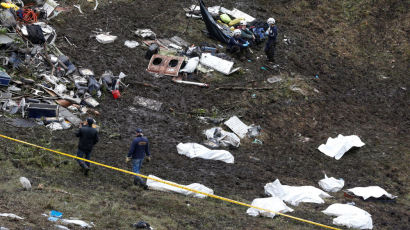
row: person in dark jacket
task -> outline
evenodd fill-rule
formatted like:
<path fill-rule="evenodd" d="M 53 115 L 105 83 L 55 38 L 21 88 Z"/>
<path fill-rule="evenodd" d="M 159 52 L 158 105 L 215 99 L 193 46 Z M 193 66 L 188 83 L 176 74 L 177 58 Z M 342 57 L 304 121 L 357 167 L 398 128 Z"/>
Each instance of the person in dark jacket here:
<path fill-rule="evenodd" d="M 145 156 L 147 156 L 147 161 L 151 161 L 151 155 L 149 149 L 149 142 L 147 138 L 143 136 L 143 134 L 142 129 L 138 128 L 136 130 L 136 134 L 137 136 L 132 142 L 130 149 L 126 158 L 126 160 L 127 164 L 131 159 L 132 161 L 132 171 L 135 173 L 139 174 Z M 140 185 L 145 189 L 149 188 L 148 187 L 144 181 L 138 176 L 136 176 L 134 180 L 134 184 L 136 185 Z"/>
<path fill-rule="evenodd" d="M 230 39 L 228 45 L 228 51 L 234 54 L 237 54 L 240 58 L 245 51 L 247 47 L 248 49 L 249 44 L 250 43 L 241 38 L 241 30 L 237 29 L 236 28 L 233 32 L 233 36 Z"/>
<path fill-rule="evenodd" d="M 274 62 L 274 56 L 276 45 L 276 40 L 278 32 L 277 33 L 277 28 L 275 24 L 275 19 L 271 18 L 270 17 L 267 21 L 267 22 L 269 26 L 268 30 L 266 32 L 268 39 L 266 43 L 265 50 L 264 50 L 267 56 L 268 61 L 270 62 Z"/>
<path fill-rule="evenodd" d="M 78 147 L 77 156 L 83 158 L 85 154 L 85 159 L 89 160 L 93 147 L 99 140 L 98 134 L 97 130 L 92 127 L 93 122 L 95 121 L 91 118 L 89 118 L 88 117 L 86 126 L 81 125 L 79 130 L 76 132 L 76 136 L 79 137 L 79 142 Z M 82 160 L 77 159 L 79 160 L 77 160 L 79 164 L 85 171 L 84 170 L 85 175 L 88 175 L 90 164 L 89 162 L 85 162 Z"/>

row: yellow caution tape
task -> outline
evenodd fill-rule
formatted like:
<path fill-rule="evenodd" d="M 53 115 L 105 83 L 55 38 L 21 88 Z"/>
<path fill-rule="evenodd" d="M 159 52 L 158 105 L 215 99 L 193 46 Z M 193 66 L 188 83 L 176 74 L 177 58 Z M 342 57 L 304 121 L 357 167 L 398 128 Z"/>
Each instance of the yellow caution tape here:
<path fill-rule="evenodd" d="M 183 186 L 174 183 L 143 175 L 144 174 L 139 174 L 126 170 L 107 165 L 75 156 L 65 153 L 47 148 L 30 143 L 13 138 L 0 134 L 0 137 L 13 141 L 34 147 L 48 151 L 52 152 L 68 157 L 81 160 L 100 166 L 121 172 L 155 181 L 192 192 L 210 197 L 239 205 L 251 208 L 254 208 L 263 211 L 273 213 L 273 214 L 283 216 L 295 220 L 314 225 L 322 227 L 327 229 L 340 230 L 342 229 L 329 226 L 312 221 L 300 218 L 266 209 L 258 207 L 242 202 L 223 197 L 218 195 L 210 194 Z"/>

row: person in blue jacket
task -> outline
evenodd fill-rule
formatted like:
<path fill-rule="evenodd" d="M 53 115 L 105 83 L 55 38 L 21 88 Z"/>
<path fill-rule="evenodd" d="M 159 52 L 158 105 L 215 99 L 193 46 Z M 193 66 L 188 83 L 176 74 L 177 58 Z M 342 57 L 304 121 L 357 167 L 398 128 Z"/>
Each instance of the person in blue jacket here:
<path fill-rule="evenodd" d="M 244 50 L 249 47 L 249 42 L 248 42 L 241 38 L 242 31 L 238 29 L 236 29 L 233 31 L 233 35 L 230 39 L 228 45 L 228 51 L 234 54 L 243 54 Z"/>
<path fill-rule="evenodd" d="M 130 149 L 126 158 L 126 163 L 127 163 L 132 160 L 132 171 L 135 173 L 140 173 L 140 170 L 145 156 L 147 156 L 147 161 L 151 161 L 151 155 L 149 149 L 149 142 L 147 138 L 143 136 L 143 134 L 142 129 L 138 128 L 136 130 L 136 134 L 137 136 L 132 142 Z M 149 188 L 148 187 L 144 181 L 140 177 L 136 176 L 134 180 L 134 184 L 142 186 L 145 189 Z"/>
<path fill-rule="evenodd" d="M 277 33 L 277 28 L 275 24 L 275 20 L 274 18 L 270 18 L 266 21 L 269 26 L 268 30 L 266 32 L 268 39 L 266 43 L 265 50 L 264 50 L 266 55 L 269 62 L 274 62 L 274 56 L 276 45 L 276 40 L 278 32 Z"/>

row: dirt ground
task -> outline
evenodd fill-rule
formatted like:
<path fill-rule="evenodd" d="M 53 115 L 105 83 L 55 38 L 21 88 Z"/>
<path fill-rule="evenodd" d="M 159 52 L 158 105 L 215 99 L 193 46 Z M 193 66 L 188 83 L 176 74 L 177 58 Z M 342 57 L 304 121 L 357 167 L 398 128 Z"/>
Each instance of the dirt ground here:
<path fill-rule="evenodd" d="M 364 19 L 346 19 L 345 15 L 326 1 L 274 1 L 274 7 L 267 1 L 254 1 L 251 7 L 246 6 L 244 1 L 223 1 L 227 7 L 236 7 L 264 20 L 272 14 L 278 21 L 279 35 L 276 62 L 280 67 L 275 69 L 264 61 L 262 47 L 256 47 L 250 61 L 236 62 L 245 70 L 231 76 L 208 75 L 200 74 L 195 79 L 210 83 L 210 89 L 174 84 L 169 77 L 155 78 L 146 71 L 148 61 L 144 59 L 145 48 L 128 49 L 123 45 L 125 40 L 137 39 L 133 33 L 138 28 L 150 28 L 160 37 L 170 37 L 177 35 L 194 44 L 206 43 L 217 44 L 201 32 L 205 27 L 200 20 L 186 19 L 182 8 L 190 5 L 189 1 L 174 2 L 160 0 L 120 2 L 101 6 L 97 11 L 90 10 L 91 5 L 83 4 L 84 14 L 79 14 L 76 8 L 51 21 L 58 31 L 57 46 L 79 67 L 91 68 L 99 76 L 107 69 L 118 75 L 121 71 L 127 74 L 125 82 L 129 87 L 121 92 L 123 96 L 117 101 L 107 94 L 103 95 L 99 109 L 102 115 L 95 117 L 101 128 L 101 140 L 93 152 L 93 160 L 122 168 L 130 168 L 124 161 L 135 127 L 141 127 L 151 143 L 153 161 L 143 166 L 142 173 L 150 174 L 182 184 L 201 183 L 213 189 L 216 194 L 248 201 L 264 196 L 263 185 L 279 178 L 282 184 L 316 186 L 324 174 L 346 180 L 345 188 L 377 185 L 398 196 L 397 201 L 366 201 L 344 197 L 342 191 L 325 205 L 302 205 L 291 214 L 331 225 L 331 218 L 318 213 L 331 203 L 352 201 L 372 215 L 375 229 L 409 229 L 409 189 L 408 170 L 410 152 L 409 117 L 408 36 L 398 32 L 390 33 L 394 24 L 398 31 L 408 31 L 408 13 L 402 13 L 400 4 L 390 4 L 390 13 L 369 9 L 368 28 L 361 28 Z M 195 142 L 200 143 L 205 139 L 202 131 L 215 125 L 202 123 L 197 119 L 198 115 L 228 118 L 237 114 L 245 124 L 256 124 L 262 126 L 262 146 L 245 139 L 238 149 L 229 149 L 236 159 L 234 164 L 198 159 L 189 159 L 176 153 L 177 143 Z M 74 154 L 77 142 L 72 130 L 50 133 L 43 128 L 24 130 L 1 124 L 2 133 L 36 143 L 38 136 L 49 137 L 49 146 Z M 316 147 L 339 134 L 359 136 L 366 146 L 347 152 L 339 162 L 318 152 Z M 96 170 L 92 172 L 102 183 L 114 184 L 124 190 L 129 190 L 132 181 L 129 177 L 104 170 Z M 136 95 L 164 102 L 161 111 L 155 112 L 132 104 Z M 99 44 L 92 35 L 97 28 L 119 37 L 113 44 Z M 223 86 L 272 87 L 269 91 L 216 89 Z M 282 76 L 283 82 L 271 84 L 266 81 L 271 76 Z M 83 183 L 70 180 L 70 187 L 80 187 Z M 291 44 L 287 45 L 282 40 L 284 35 L 290 38 Z M 156 88 L 141 86 L 138 82 L 153 84 Z M 201 229 L 201 219 L 191 225 Z M 375 24 L 374 17 L 383 20 L 383 24 Z M 207 5 L 219 4 L 219 1 L 206 1 Z M 299 92 L 289 90 L 292 86 L 300 88 Z M 266 229 L 255 224 L 251 229 Z M 245 223 L 240 223 L 237 228 L 244 229 Z M 346 34 L 340 35 L 335 29 L 341 30 Z M 379 53 L 389 53 L 389 59 Z M 75 45 L 70 47 L 65 38 Z M 399 46 L 407 41 L 407 47 Z M 372 36 L 376 33 L 383 37 Z M 248 218 L 250 224 L 254 219 Z"/>

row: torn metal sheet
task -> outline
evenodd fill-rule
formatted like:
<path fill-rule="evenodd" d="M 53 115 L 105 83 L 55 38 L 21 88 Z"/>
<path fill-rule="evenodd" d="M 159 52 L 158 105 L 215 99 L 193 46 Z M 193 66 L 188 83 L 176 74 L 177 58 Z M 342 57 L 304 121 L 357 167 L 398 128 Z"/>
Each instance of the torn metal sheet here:
<path fill-rule="evenodd" d="M 149 38 L 154 39 L 156 38 L 156 34 L 150 29 L 139 29 L 135 31 L 135 33 L 136 35 L 141 37 L 144 38 Z"/>
<path fill-rule="evenodd" d="M 8 119 L 6 122 L 6 123 L 15 127 L 23 128 L 27 128 L 36 126 L 39 125 L 35 122 L 30 120 L 19 118 L 15 118 L 17 119 Z"/>
<path fill-rule="evenodd" d="M 76 126 L 81 125 L 79 124 L 83 121 L 82 120 L 73 114 L 67 109 L 63 107 L 60 107 L 59 114 L 60 117 L 63 117 L 71 123 Z"/>
<path fill-rule="evenodd" d="M 137 95 L 134 99 L 134 104 L 139 105 L 146 108 L 153 110 L 158 111 L 160 110 L 163 103 L 155 100 L 138 96 Z"/>
<path fill-rule="evenodd" d="M 48 0 L 44 3 L 43 8 L 47 13 L 47 17 L 49 17 L 51 14 L 59 4 L 53 0 Z"/>
<path fill-rule="evenodd" d="M 234 69 L 232 69 L 234 64 L 234 62 L 228 61 L 212 55 L 211 53 L 203 53 L 201 56 L 200 63 L 205 66 L 212 68 L 226 75 L 229 75 L 235 72 L 240 69 L 239 67 Z"/>
<path fill-rule="evenodd" d="M 168 49 L 166 46 L 157 40 L 146 40 L 142 41 L 142 42 L 149 47 L 150 45 L 155 43 L 159 45 L 161 49 Z"/>
<path fill-rule="evenodd" d="M 12 95 L 12 93 L 6 92 L 1 92 L 0 90 L 0 101 L 3 101 L 11 99 Z"/>
<path fill-rule="evenodd" d="M 191 45 L 183 39 L 177 36 L 173 36 L 175 37 L 170 38 L 171 41 L 180 46 L 187 47 L 188 47 Z"/>
<path fill-rule="evenodd" d="M 88 105 L 95 108 L 96 107 L 100 104 L 94 99 L 95 98 L 89 97 L 85 99 L 84 98 L 84 102 Z"/>
<path fill-rule="evenodd" d="M 157 73 L 172 76 L 178 76 L 179 71 L 184 60 L 184 57 L 171 56 L 159 55 L 152 55 L 147 71 L 154 73 Z"/>
<path fill-rule="evenodd" d="M 243 18 L 247 23 L 252 22 L 256 19 L 255 18 L 235 8 L 232 10 L 227 9 L 223 7 L 221 7 L 220 10 L 221 12 L 229 15 L 236 19 L 237 18 Z"/>
<path fill-rule="evenodd" d="M 223 123 L 228 127 L 237 135 L 241 138 L 244 138 L 246 135 L 248 131 L 249 126 L 248 126 L 241 121 L 237 116 L 233 116 L 228 120 Z"/>
<path fill-rule="evenodd" d="M 18 37 L 16 33 L 9 33 L 5 34 L 0 34 L 0 44 L 7 44 L 15 42 L 15 41 Z"/>

